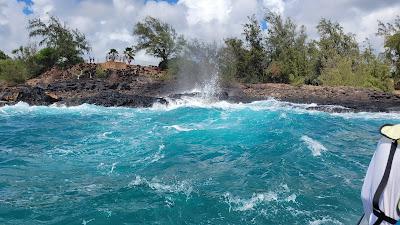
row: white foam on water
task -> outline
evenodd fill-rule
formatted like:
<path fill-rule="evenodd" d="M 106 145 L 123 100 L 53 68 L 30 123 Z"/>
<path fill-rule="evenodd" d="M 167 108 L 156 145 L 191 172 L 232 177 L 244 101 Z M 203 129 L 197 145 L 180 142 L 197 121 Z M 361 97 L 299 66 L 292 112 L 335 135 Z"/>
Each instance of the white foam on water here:
<path fill-rule="evenodd" d="M 113 135 L 113 133 L 114 132 L 111 131 L 107 132 L 100 133 L 96 136 L 98 137 L 96 138 L 103 139 L 113 140 L 117 142 L 121 142 L 122 140 L 121 138 L 113 137 L 112 133 Z"/>
<path fill-rule="evenodd" d="M 219 101 L 214 99 L 210 99 L 197 97 L 183 96 L 179 99 L 171 99 L 167 98 L 168 104 L 155 103 L 151 109 L 154 110 L 168 111 L 186 107 L 193 108 L 211 108 L 229 110 L 235 110 L 250 109 L 255 111 L 268 110 L 291 109 L 305 109 L 314 107 L 319 106 L 315 103 L 309 104 L 303 104 L 291 103 L 277 100 L 270 98 L 267 100 L 260 101 L 256 101 L 249 103 L 235 103 L 224 101 Z M 312 112 L 312 110 L 308 110 L 308 112 Z"/>
<path fill-rule="evenodd" d="M 168 104 L 155 103 L 151 109 L 153 110 L 162 111 L 168 111 L 175 110 L 181 108 L 217 108 L 224 109 L 235 108 L 244 104 L 240 103 L 231 103 L 224 101 L 216 101 L 212 99 L 209 99 L 197 97 L 182 96 L 180 99 L 173 99 L 165 98 L 168 102 Z"/>
<path fill-rule="evenodd" d="M 289 192 L 290 190 L 287 184 L 283 184 L 279 185 L 282 187 L 283 192 Z"/>
<path fill-rule="evenodd" d="M 249 103 L 233 103 L 225 101 L 218 101 L 211 99 L 206 99 L 198 97 L 183 96 L 181 99 L 167 99 L 168 105 L 157 103 L 156 102 L 150 110 L 155 110 L 168 111 L 186 107 L 193 108 L 211 108 L 227 110 L 239 110 L 248 109 L 256 111 L 269 111 L 288 110 L 296 113 L 305 114 L 323 114 L 337 117 L 341 117 L 345 119 L 365 119 L 369 120 L 374 119 L 393 119 L 400 120 L 400 112 L 394 112 L 387 113 L 381 112 L 350 112 L 342 113 L 324 112 L 316 110 L 315 107 L 322 106 L 315 103 L 308 104 L 292 103 L 278 100 L 271 98 L 261 101 L 256 101 Z M 346 107 L 335 105 L 323 105 L 323 107 L 332 111 L 335 109 L 347 109 Z M 287 118 L 287 112 L 280 115 L 280 118 Z"/>
<path fill-rule="evenodd" d="M 109 136 L 108 135 L 112 134 L 112 132 L 104 132 L 104 134 L 103 132 L 101 136 L 105 138 Z"/>
<path fill-rule="evenodd" d="M 286 198 L 285 201 L 290 202 L 296 202 L 296 198 L 297 198 L 296 194 L 292 194 Z"/>
<path fill-rule="evenodd" d="M 85 193 L 92 192 L 93 192 L 102 188 L 102 185 L 92 184 L 88 184 L 90 185 L 83 186 L 79 189 L 82 191 L 87 192 Z"/>
<path fill-rule="evenodd" d="M 252 197 L 249 199 L 244 199 L 234 196 L 228 192 L 229 193 L 225 193 L 223 197 L 224 197 L 225 201 L 229 206 L 229 211 L 243 211 L 254 210 L 254 208 L 258 205 L 266 202 L 277 201 L 278 197 L 276 193 L 272 192 L 260 193 L 253 193 Z"/>
<path fill-rule="evenodd" d="M 114 170 L 115 169 L 117 164 L 118 164 L 116 161 L 114 164 L 113 162 L 109 173 L 110 174 L 112 174 Z"/>
<path fill-rule="evenodd" d="M 396 120 L 400 120 L 400 112 L 391 112 L 387 113 L 383 112 L 349 112 L 347 113 L 331 113 L 332 116 L 341 117 L 345 119 L 355 119 L 374 120 L 386 120 L 391 119 Z"/>
<path fill-rule="evenodd" d="M 68 106 L 57 104 L 53 104 L 49 106 L 31 106 L 28 104 L 24 102 L 18 102 L 17 104 L 13 105 L 7 105 L 0 107 L 0 115 L 3 114 L 10 115 L 21 114 L 25 114 L 34 112 L 37 113 L 49 113 L 58 114 L 67 112 L 90 113 L 103 112 L 108 108 L 104 107 L 87 104 L 84 104 L 76 106 Z"/>
<path fill-rule="evenodd" d="M 286 210 L 292 215 L 296 217 L 299 217 L 301 214 L 301 216 L 310 217 L 311 214 L 312 216 L 312 212 L 304 210 L 303 210 L 296 208 L 291 207 L 293 206 L 289 206 L 285 208 L 287 209 Z"/>
<path fill-rule="evenodd" d="M 112 211 L 110 209 L 106 208 L 101 208 L 97 209 L 97 211 L 105 214 L 107 218 L 111 217 L 112 215 Z"/>
<path fill-rule="evenodd" d="M 93 217 L 92 219 L 91 219 L 87 221 L 84 219 L 83 218 L 82 225 L 86 225 L 95 220 Z"/>
<path fill-rule="evenodd" d="M 328 225 L 334 224 L 340 225 L 344 224 L 342 223 L 341 222 L 334 219 L 332 219 L 329 217 L 324 217 L 321 219 L 317 219 L 309 222 L 309 225 L 317 225 L 330 224 Z"/>
<path fill-rule="evenodd" d="M 172 183 L 174 184 L 165 184 L 154 178 L 150 180 L 145 179 L 147 178 L 143 178 L 140 176 L 136 176 L 134 180 L 131 181 L 128 185 L 129 187 L 146 186 L 153 190 L 158 191 L 156 192 L 173 193 L 184 193 L 188 199 L 193 190 L 193 187 L 187 181 Z"/>
<path fill-rule="evenodd" d="M 165 199 L 164 204 L 165 202 L 166 206 L 170 208 L 174 206 L 175 204 L 174 200 L 169 196 L 168 195 Z"/>
<path fill-rule="evenodd" d="M 57 154 L 55 155 L 66 156 L 74 153 L 75 152 L 71 149 L 69 149 L 59 148 L 57 147 L 53 149 L 48 152 L 50 155 Z"/>
<path fill-rule="evenodd" d="M 58 104 L 54 104 L 49 106 L 30 106 L 28 103 L 20 102 L 14 105 L 7 105 L 0 107 L 0 115 L 7 115 L 24 114 L 32 112 L 48 112 L 50 109 L 52 113 L 78 112 L 83 114 L 102 113 L 115 113 L 122 109 L 124 110 L 123 115 L 133 116 L 130 110 L 138 112 L 157 111 L 169 111 L 181 108 L 210 108 L 226 110 L 240 110 L 247 109 L 255 111 L 280 111 L 285 110 L 285 113 L 279 115 L 282 118 L 287 118 L 287 111 L 302 114 L 316 114 L 327 115 L 349 119 L 382 120 L 386 120 L 391 119 L 396 120 L 400 120 L 400 112 L 392 112 L 388 113 L 380 112 L 333 113 L 318 111 L 314 108 L 320 106 L 314 103 L 308 104 L 303 104 L 291 103 L 270 98 L 268 100 L 256 101 L 249 103 L 233 103 L 225 101 L 220 101 L 210 98 L 184 96 L 179 99 L 172 99 L 166 98 L 168 104 L 155 103 L 151 108 L 143 108 L 135 109 L 124 107 L 105 107 L 87 104 L 83 104 L 78 106 L 67 106 Z M 338 108 L 346 108 L 342 106 L 330 105 L 324 105 L 325 108 L 333 109 Z"/>
<path fill-rule="evenodd" d="M 138 160 L 137 159 L 136 163 L 148 162 L 149 163 L 154 163 L 164 158 L 166 156 L 163 154 L 164 148 L 165 150 L 165 146 L 164 144 L 160 144 L 158 149 L 154 154 Z"/>
<path fill-rule="evenodd" d="M 307 146 L 311 151 L 313 156 L 320 156 L 322 152 L 327 151 L 327 148 L 319 142 L 305 135 L 301 137 L 301 139 Z"/>
<path fill-rule="evenodd" d="M 183 127 L 179 125 L 172 125 L 170 126 L 164 126 L 164 128 L 169 129 L 174 129 L 179 132 L 186 132 L 194 130 L 194 129 Z"/>
<path fill-rule="evenodd" d="M 166 156 L 162 153 L 165 148 L 165 146 L 166 145 L 162 144 L 160 146 L 159 144 L 159 148 L 158 150 L 154 155 L 151 160 L 150 163 L 153 163 L 159 161 L 159 160 L 164 158 Z"/>

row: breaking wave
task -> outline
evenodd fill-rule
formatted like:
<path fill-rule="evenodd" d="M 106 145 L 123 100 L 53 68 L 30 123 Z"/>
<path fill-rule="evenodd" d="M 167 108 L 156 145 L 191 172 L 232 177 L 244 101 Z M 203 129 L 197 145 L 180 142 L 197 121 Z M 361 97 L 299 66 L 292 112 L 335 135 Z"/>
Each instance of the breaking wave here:
<path fill-rule="evenodd" d="M 301 137 L 301 139 L 307 146 L 311 151 L 313 156 L 320 156 L 322 152 L 327 151 L 327 148 L 319 142 L 305 135 Z"/>
<path fill-rule="evenodd" d="M 321 219 L 316 219 L 309 222 L 309 225 L 341 225 L 344 224 L 334 219 L 332 219 L 329 217 L 324 217 Z"/>
<path fill-rule="evenodd" d="M 272 192 L 268 192 L 266 193 L 253 193 L 252 197 L 249 199 L 243 199 L 232 195 L 232 194 L 228 193 L 224 194 L 224 198 L 226 202 L 229 206 L 229 211 L 243 211 L 252 210 L 257 206 L 264 203 L 278 200 L 278 196 L 276 193 Z"/>
<path fill-rule="evenodd" d="M 400 120 L 400 113 L 396 112 L 384 113 L 386 112 L 345 112 L 339 113 L 334 111 L 335 108 L 341 109 L 345 108 L 343 106 L 327 105 L 323 105 L 324 111 L 317 110 L 318 106 L 322 106 L 314 103 L 308 104 L 292 103 L 278 100 L 271 98 L 267 100 L 260 101 L 256 101 L 249 103 L 234 103 L 226 101 L 218 101 L 211 99 L 196 97 L 183 96 L 179 99 L 167 99 L 168 104 L 155 103 L 151 108 L 139 108 L 117 107 L 105 107 L 87 104 L 83 104 L 78 106 L 68 106 L 56 104 L 48 106 L 30 106 L 28 103 L 20 102 L 14 105 L 7 105 L 0 108 L 0 115 L 8 115 L 23 114 L 33 112 L 51 113 L 60 114 L 58 113 L 74 112 L 82 114 L 90 114 L 102 112 L 110 113 L 114 113 L 117 111 L 122 111 L 128 114 L 133 110 L 142 112 L 151 111 L 171 111 L 183 108 L 196 108 L 213 109 L 233 111 L 243 110 L 264 111 L 287 111 L 300 114 L 317 114 L 326 115 L 348 119 L 377 120 L 385 119 Z M 186 131 L 191 128 L 183 128 L 178 125 L 171 127 L 179 131 Z M 286 114 L 282 114 L 282 117 L 286 117 Z"/>
<path fill-rule="evenodd" d="M 155 178 L 148 180 L 147 179 L 140 176 L 136 176 L 135 179 L 130 182 L 128 186 L 131 187 L 137 187 L 144 186 L 148 187 L 153 190 L 158 192 L 177 193 L 184 193 L 188 199 L 190 196 L 193 190 L 193 188 L 190 183 L 186 181 L 173 183 L 174 184 L 166 184 Z"/>
<path fill-rule="evenodd" d="M 168 129 L 173 129 L 179 132 L 185 132 L 194 130 L 194 129 L 183 127 L 179 125 L 173 125 L 169 126 L 163 126 Z"/>

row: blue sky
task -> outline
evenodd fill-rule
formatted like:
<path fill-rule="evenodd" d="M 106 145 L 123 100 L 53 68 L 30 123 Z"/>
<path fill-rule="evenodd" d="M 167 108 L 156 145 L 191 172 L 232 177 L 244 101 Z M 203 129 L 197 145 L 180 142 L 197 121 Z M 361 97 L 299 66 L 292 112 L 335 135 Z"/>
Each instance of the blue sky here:
<path fill-rule="evenodd" d="M 33 0 L 17 0 L 17 2 L 23 2 L 27 5 L 23 8 L 23 13 L 27 15 L 31 14 L 33 13 L 31 7 L 33 4 Z"/>

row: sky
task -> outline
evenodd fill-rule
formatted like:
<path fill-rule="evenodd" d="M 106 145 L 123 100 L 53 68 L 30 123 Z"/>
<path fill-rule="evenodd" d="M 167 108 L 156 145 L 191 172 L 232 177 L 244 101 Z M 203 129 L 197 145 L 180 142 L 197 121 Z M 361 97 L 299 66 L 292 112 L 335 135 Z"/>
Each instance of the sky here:
<path fill-rule="evenodd" d="M 92 48 L 90 55 L 103 62 L 107 52 L 111 47 L 121 51 L 126 47 L 134 45 L 136 41 L 132 34 L 134 24 L 148 16 L 156 17 L 172 25 L 177 31 L 189 39 L 195 38 L 205 41 L 223 43 L 223 39 L 229 37 L 241 37 L 242 26 L 247 20 L 247 16 L 255 14 L 258 20 L 266 27 L 267 22 L 263 21 L 263 15 L 267 9 L 281 14 L 285 17 L 290 17 L 299 25 L 305 25 L 310 38 L 318 38 L 315 27 L 320 19 L 324 17 L 341 23 L 346 32 L 356 33 L 357 40 L 361 43 L 368 38 L 377 51 L 382 50 L 383 40 L 375 35 L 378 25 L 378 20 L 385 22 L 393 21 L 396 15 L 400 15 L 400 0 L 394 0 L 242 0 L 0 0 L 0 49 L 8 53 L 19 46 L 36 41 L 29 39 L 26 27 L 29 19 L 38 17 L 44 20 L 48 19 L 50 15 L 55 15 L 68 24 L 71 28 L 77 28 L 87 36 Z M 157 64 L 157 59 L 147 55 L 143 52 L 139 52 L 134 60 L 139 64 Z"/>

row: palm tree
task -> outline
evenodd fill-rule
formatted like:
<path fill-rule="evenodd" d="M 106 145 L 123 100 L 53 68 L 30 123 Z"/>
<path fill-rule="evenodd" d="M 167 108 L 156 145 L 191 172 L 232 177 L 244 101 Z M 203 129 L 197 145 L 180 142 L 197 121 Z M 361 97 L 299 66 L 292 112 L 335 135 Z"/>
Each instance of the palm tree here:
<path fill-rule="evenodd" d="M 129 47 L 127 47 L 124 52 L 124 55 L 127 60 L 128 64 L 130 65 L 131 61 L 134 60 L 135 52 L 133 48 Z"/>
<path fill-rule="evenodd" d="M 119 53 L 118 52 L 116 49 L 110 49 L 110 50 L 107 54 L 107 58 L 111 61 L 115 61 L 117 58 Z"/>

